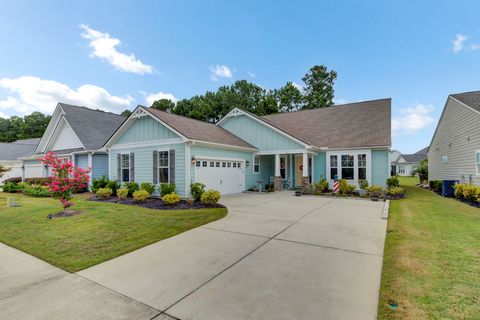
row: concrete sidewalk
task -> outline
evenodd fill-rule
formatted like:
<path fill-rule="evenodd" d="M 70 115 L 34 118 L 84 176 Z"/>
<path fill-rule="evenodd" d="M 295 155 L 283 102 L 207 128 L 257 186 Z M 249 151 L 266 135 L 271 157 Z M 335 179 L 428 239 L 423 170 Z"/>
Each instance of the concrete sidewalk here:
<path fill-rule="evenodd" d="M 241 194 L 224 197 L 223 202 L 230 210 L 226 218 L 151 245 L 80 272 L 82 276 L 179 319 L 229 320 L 234 319 L 288 320 L 293 319 L 376 319 L 386 225 L 386 220 L 381 219 L 384 203 L 360 200 L 330 199 L 315 197 L 295 197 L 290 193 L 284 192 L 264 195 Z"/>
<path fill-rule="evenodd" d="M 30 319 L 41 320 L 59 320 L 116 319 L 150 319 L 159 314 L 159 311 L 92 282 L 77 275 L 68 273 L 20 251 L 0 243 L 0 320 L 26 320 Z"/>

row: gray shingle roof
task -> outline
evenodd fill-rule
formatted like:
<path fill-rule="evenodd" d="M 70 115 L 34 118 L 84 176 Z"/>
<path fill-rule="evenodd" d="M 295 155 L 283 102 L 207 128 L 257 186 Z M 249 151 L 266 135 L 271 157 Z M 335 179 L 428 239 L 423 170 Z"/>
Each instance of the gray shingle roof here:
<path fill-rule="evenodd" d="M 427 154 L 428 148 L 429 147 L 426 147 L 416 152 L 415 154 Z"/>
<path fill-rule="evenodd" d="M 121 125 L 126 120 L 123 116 L 111 113 L 63 103 L 59 103 L 65 113 L 65 117 L 68 122 L 79 138 L 87 150 L 97 150 L 103 147 L 105 143 Z"/>
<path fill-rule="evenodd" d="M 264 116 L 261 119 L 296 138 L 310 145 L 318 147 L 339 148 L 385 146 L 391 146 L 391 99 L 376 100 L 332 106 L 333 107 L 323 108 Z"/>
<path fill-rule="evenodd" d="M 24 157 L 32 155 L 40 139 L 28 139 L 24 140 L 18 140 L 14 142 L 10 143 L 0 143 L 0 161 L 9 161 L 16 160 L 20 157 Z"/>
<path fill-rule="evenodd" d="M 223 144 L 247 148 L 255 148 L 255 147 L 223 128 L 210 123 L 205 122 L 169 113 L 151 108 L 147 108 L 143 107 L 159 119 L 186 137 L 190 139 L 208 142 Z"/>
<path fill-rule="evenodd" d="M 427 154 L 423 153 L 424 154 L 415 153 L 417 154 L 402 154 L 402 156 L 406 162 L 413 163 L 418 163 L 427 158 Z"/>
<path fill-rule="evenodd" d="M 458 100 L 476 110 L 480 112 L 480 91 L 471 91 L 473 92 L 468 92 L 453 94 L 451 94 L 452 97 Z"/>

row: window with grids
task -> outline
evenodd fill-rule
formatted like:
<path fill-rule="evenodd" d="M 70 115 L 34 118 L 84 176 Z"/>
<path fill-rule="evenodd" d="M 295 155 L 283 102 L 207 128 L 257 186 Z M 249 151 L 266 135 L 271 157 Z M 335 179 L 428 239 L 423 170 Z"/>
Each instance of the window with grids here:
<path fill-rule="evenodd" d="M 130 178 L 130 158 L 129 154 L 122 154 L 121 157 L 121 181 L 124 182 L 129 182 Z"/>
<path fill-rule="evenodd" d="M 338 178 L 338 156 L 336 155 L 331 155 L 330 158 L 330 178 L 333 179 Z"/>
<path fill-rule="evenodd" d="M 254 158 L 253 171 L 255 173 L 259 173 L 260 171 L 260 158 L 259 156 L 255 156 Z"/>
<path fill-rule="evenodd" d="M 367 164 L 366 158 L 366 154 L 359 154 L 357 155 L 358 159 L 357 165 L 358 169 L 358 179 L 366 179 L 366 162 Z"/>
<path fill-rule="evenodd" d="M 169 152 L 167 151 L 159 151 L 158 154 L 158 173 L 159 183 L 168 183 L 169 181 Z"/>
<path fill-rule="evenodd" d="M 342 155 L 341 158 L 341 173 L 342 179 L 353 180 L 354 178 L 354 156 L 352 155 Z"/>
<path fill-rule="evenodd" d="M 480 150 L 478 151 L 476 151 L 475 156 L 476 172 L 477 175 L 480 175 Z"/>

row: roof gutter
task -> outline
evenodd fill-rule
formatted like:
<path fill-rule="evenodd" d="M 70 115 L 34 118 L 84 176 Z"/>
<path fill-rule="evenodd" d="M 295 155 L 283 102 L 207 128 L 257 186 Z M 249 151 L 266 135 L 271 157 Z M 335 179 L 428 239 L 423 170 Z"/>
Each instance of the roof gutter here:
<path fill-rule="evenodd" d="M 198 140 L 192 139 L 188 139 L 184 142 L 191 145 L 208 146 L 206 147 L 212 146 L 217 148 L 233 150 L 240 151 L 254 152 L 259 150 L 257 148 L 243 147 L 226 144 L 217 143 Z"/>

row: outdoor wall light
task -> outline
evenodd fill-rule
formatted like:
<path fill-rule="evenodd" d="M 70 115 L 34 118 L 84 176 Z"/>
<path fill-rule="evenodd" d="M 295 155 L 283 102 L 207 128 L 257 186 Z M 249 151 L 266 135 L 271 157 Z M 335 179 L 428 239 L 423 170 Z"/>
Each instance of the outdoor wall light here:
<path fill-rule="evenodd" d="M 247 160 L 246 163 L 247 168 L 250 164 L 250 161 Z"/>
<path fill-rule="evenodd" d="M 192 166 L 193 165 L 197 164 L 196 163 L 196 159 L 194 155 L 191 159 Z"/>

